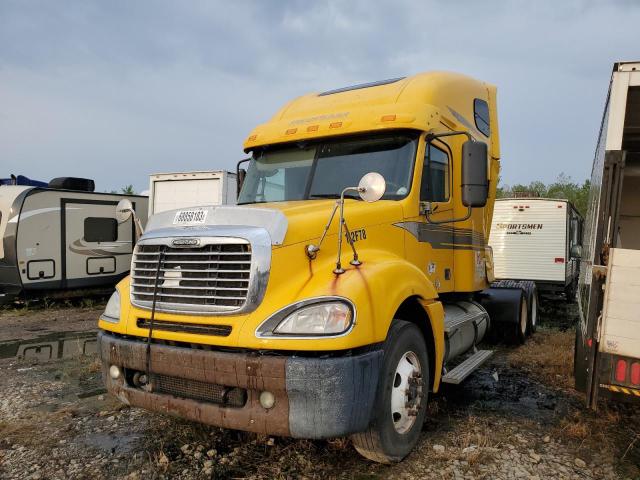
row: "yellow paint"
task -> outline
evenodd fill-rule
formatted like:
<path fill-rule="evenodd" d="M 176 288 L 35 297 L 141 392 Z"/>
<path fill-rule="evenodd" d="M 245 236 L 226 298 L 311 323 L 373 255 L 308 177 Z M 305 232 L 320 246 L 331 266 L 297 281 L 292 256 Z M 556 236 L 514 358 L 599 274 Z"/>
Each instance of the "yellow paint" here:
<path fill-rule="evenodd" d="M 490 196 L 486 209 L 474 209 L 471 219 L 454 224 L 457 229 L 470 229 L 488 239 L 499 168 L 499 149 L 495 87 L 462 75 L 440 72 L 416 75 L 391 84 L 325 96 L 310 94 L 288 103 L 268 122 L 255 128 L 247 137 L 243 147 L 248 151 L 260 146 L 332 136 L 396 129 L 409 129 L 421 132 L 411 190 L 405 199 L 397 201 L 384 200 L 373 204 L 351 200 L 345 202 L 345 213 L 351 230 L 366 229 L 366 238 L 355 243 L 363 264 L 358 268 L 350 266 L 351 252 L 347 244 L 343 249 L 342 262 L 347 272 L 339 277 L 332 273 L 337 252 L 337 221 L 334 222 L 317 258 L 310 262 L 305 253 L 305 245 L 317 243 L 334 204 L 334 200 L 314 200 L 260 204 L 256 206 L 279 209 L 288 217 L 288 229 L 283 245 L 273 248 L 270 276 L 264 299 L 255 311 L 246 315 L 210 316 L 157 313 L 156 319 L 178 322 L 232 325 L 232 332 L 227 338 L 171 332 L 155 331 L 153 337 L 175 341 L 254 349 L 305 351 L 345 350 L 384 341 L 390 324 L 399 306 L 408 298 L 417 298 L 428 316 L 434 336 L 435 375 L 433 389 L 438 390 L 444 353 L 444 310 L 438 298 L 441 292 L 475 292 L 488 285 L 484 265 L 485 244 L 474 250 L 436 249 L 394 224 L 410 221 L 425 222 L 419 208 L 419 200 L 426 134 L 462 130 L 489 144 Z M 255 329 L 269 316 L 286 306 L 301 300 L 326 295 L 346 296 L 355 304 L 357 311 L 355 327 L 346 336 L 323 339 L 256 338 Z M 434 219 L 461 218 L 467 212 L 460 199 L 462 135 L 437 140 L 438 146 L 452 151 L 451 199 L 440 204 Z M 129 282 L 127 278 L 117 286 L 121 293 L 121 322 L 116 325 L 101 321 L 99 328 L 133 336 L 146 336 L 149 331 L 136 327 L 137 318 L 150 318 L 150 312 L 131 306 L 128 298 Z M 474 126 L 473 98 L 487 100 L 490 107 L 492 138 L 485 138 Z M 445 279 L 445 269 L 450 269 L 451 279 Z M 434 263 L 434 270 L 429 273 L 429 263 Z"/>

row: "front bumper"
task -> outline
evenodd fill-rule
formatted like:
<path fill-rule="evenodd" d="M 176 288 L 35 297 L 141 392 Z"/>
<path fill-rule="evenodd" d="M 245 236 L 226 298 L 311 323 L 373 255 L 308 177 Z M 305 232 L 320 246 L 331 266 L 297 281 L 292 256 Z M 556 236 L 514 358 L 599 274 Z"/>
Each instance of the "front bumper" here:
<path fill-rule="evenodd" d="M 199 385 L 221 386 L 246 390 L 245 406 L 233 407 L 217 403 L 176 396 L 138 388 L 128 381 L 127 373 L 114 380 L 109 375 L 110 366 L 115 365 L 126 371 L 146 372 L 147 367 L 146 344 L 144 340 L 119 337 L 101 331 L 98 336 L 99 350 L 103 365 L 103 376 L 107 389 L 126 404 L 164 413 L 219 427 L 283 436 L 318 439 L 336 437 L 363 431 L 369 426 L 382 360 L 382 349 L 358 355 L 321 358 L 233 353 L 172 346 L 152 343 L 150 351 L 150 374 L 152 386 L 154 376 L 170 377 L 179 381 L 193 381 Z M 276 404 L 270 409 L 262 408 L 259 398 L 262 391 L 273 392 Z"/>

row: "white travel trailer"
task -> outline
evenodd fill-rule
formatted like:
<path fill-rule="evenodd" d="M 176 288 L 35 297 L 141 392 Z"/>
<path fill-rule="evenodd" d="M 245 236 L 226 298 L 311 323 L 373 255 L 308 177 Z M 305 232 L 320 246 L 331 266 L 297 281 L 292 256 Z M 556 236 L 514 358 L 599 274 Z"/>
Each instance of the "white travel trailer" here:
<path fill-rule="evenodd" d="M 575 386 L 586 393 L 587 406 L 596 409 L 599 397 L 640 401 L 640 61 L 615 63 L 613 70 L 592 168 L 591 187 L 585 230 L 578 298 L 580 320 L 576 329 L 576 349 L 574 363 Z"/>
<path fill-rule="evenodd" d="M 493 250 L 495 279 L 531 280 L 535 282 L 538 292 L 564 293 L 569 301 L 574 301 L 577 288 L 579 267 L 578 251 L 575 247 L 581 245 L 581 239 L 583 219 L 572 204 L 566 200 L 538 198 L 509 198 L 496 200 L 489 242 Z"/>
<path fill-rule="evenodd" d="M 237 187 L 236 174 L 225 171 L 199 171 L 193 172 L 159 173 L 150 176 L 149 199 L 149 216 L 161 212 L 170 210 L 208 205 L 235 204 L 237 197 Z"/>
<path fill-rule="evenodd" d="M 0 304 L 8 301 L 21 293 L 42 295 L 54 291 L 69 289 L 81 289 L 113 285 L 128 273 L 135 236 L 135 229 L 132 219 L 119 224 L 116 219 L 116 206 L 121 199 L 129 198 L 142 222 L 146 223 L 148 198 L 143 196 L 93 193 L 93 180 L 63 178 L 50 182 L 48 188 L 13 185 L 0 185 Z"/>

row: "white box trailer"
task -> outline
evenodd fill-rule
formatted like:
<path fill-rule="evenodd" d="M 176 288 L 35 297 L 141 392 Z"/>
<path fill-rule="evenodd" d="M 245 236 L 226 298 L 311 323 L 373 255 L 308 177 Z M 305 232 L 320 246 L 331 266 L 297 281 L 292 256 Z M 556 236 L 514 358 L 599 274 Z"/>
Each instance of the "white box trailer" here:
<path fill-rule="evenodd" d="M 150 175 L 149 200 L 149 216 L 163 211 L 208 205 L 235 204 L 237 197 L 237 187 L 236 174 L 226 171 L 199 171 L 193 172 L 158 173 Z"/>
<path fill-rule="evenodd" d="M 569 301 L 574 301 L 578 281 L 579 261 L 571 252 L 576 252 L 575 246 L 581 245 L 582 217 L 568 200 L 539 198 L 507 198 L 497 200 L 495 204 L 489 243 L 493 251 L 495 278 L 499 280 L 530 280 L 535 282 L 539 293 L 564 293 Z"/>
<path fill-rule="evenodd" d="M 62 291 L 112 286 L 129 273 L 135 235 L 132 219 L 119 224 L 116 219 L 116 204 L 125 197 L 131 201 L 143 225 L 147 218 L 147 197 L 133 195 L 111 194 L 88 191 L 85 187 L 90 184 L 93 191 L 93 181 L 84 179 L 62 178 L 56 188 L 10 185 L 0 185 L 0 304 L 9 301 L 21 293 L 40 296 L 58 294 Z"/>
<path fill-rule="evenodd" d="M 585 233 L 578 294 L 580 321 L 577 326 L 574 371 L 577 388 L 586 392 L 587 405 L 595 409 L 600 397 L 640 401 L 640 62 L 621 62 L 614 65 L 595 155 L 593 162 L 588 214 L 585 223 Z"/>

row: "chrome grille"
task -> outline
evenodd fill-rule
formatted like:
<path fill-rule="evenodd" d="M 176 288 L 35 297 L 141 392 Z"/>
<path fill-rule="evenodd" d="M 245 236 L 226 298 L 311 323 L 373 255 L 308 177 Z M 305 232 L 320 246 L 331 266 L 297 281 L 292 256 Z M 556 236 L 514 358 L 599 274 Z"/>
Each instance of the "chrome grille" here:
<path fill-rule="evenodd" d="M 163 321 L 155 321 L 153 325 L 154 331 L 164 331 L 185 333 L 226 337 L 230 335 L 232 331 L 232 327 L 229 325 L 214 325 L 191 323 Z M 151 329 L 151 321 L 148 319 L 139 318 L 137 321 L 138 328 Z"/>
<path fill-rule="evenodd" d="M 246 304 L 251 278 L 252 253 L 250 243 L 224 243 L 208 244 L 201 247 L 176 248 L 165 245 L 153 244 L 138 244 L 133 254 L 131 274 L 131 300 L 134 305 L 146 308 L 152 308 L 156 272 L 159 268 L 156 307 L 157 311 L 186 311 L 203 313 L 233 311 L 241 309 Z M 162 251 L 162 261 L 158 266 L 159 259 Z"/>

